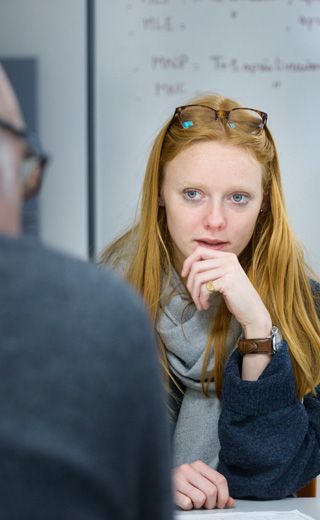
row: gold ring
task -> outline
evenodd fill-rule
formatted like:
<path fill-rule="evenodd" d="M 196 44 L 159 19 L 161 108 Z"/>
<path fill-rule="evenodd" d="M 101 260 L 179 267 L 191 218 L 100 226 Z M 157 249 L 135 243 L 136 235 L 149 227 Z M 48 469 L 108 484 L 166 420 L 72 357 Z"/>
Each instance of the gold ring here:
<path fill-rule="evenodd" d="M 214 286 L 214 282 L 212 281 L 210 281 L 206 283 L 206 287 L 207 291 L 211 294 L 215 292 L 216 290 Z"/>

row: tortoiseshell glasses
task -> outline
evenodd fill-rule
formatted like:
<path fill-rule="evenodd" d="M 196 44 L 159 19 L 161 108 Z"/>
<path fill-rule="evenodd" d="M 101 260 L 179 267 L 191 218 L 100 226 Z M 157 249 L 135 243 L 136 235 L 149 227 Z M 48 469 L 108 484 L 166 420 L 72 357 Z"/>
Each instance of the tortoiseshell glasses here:
<path fill-rule="evenodd" d="M 256 135 L 262 132 L 266 125 L 268 117 L 267 113 L 255 109 L 238 107 L 228 110 L 218 110 L 204 105 L 193 104 L 189 105 L 176 107 L 172 122 L 179 121 L 180 125 L 185 129 L 202 125 L 211 125 L 219 121 L 226 124 L 231 129 L 237 129 L 247 133 Z"/>

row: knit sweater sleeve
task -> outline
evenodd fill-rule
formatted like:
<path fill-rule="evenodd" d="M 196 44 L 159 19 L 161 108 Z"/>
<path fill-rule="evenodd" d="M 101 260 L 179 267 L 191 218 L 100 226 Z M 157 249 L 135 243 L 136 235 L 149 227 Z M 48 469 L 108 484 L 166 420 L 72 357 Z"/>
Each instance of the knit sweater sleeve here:
<path fill-rule="evenodd" d="M 238 351 L 234 351 L 225 369 L 224 382 L 222 393 L 222 411 L 219 423 L 219 436 L 221 447 L 218 469 L 227 479 L 231 496 L 240 498 L 273 499 L 282 498 L 292 494 L 320 473 L 320 390 L 318 386 L 316 395 L 307 395 L 302 402 L 297 399 L 292 368 L 287 344 L 283 342 L 279 350 L 257 381 L 245 381 L 241 379 L 241 356 Z"/>

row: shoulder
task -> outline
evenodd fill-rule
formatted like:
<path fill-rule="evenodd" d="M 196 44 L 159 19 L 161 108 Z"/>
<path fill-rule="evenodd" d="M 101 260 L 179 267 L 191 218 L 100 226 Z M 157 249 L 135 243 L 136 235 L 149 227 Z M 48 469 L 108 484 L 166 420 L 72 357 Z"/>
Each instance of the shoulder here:
<path fill-rule="evenodd" d="M 318 315 L 320 316 L 320 283 L 317 281 L 313 279 L 310 279 L 310 283 L 312 292 L 316 307 Z"/>
<path fill-rule="evenodd" d="M 85 304 L 86 308 L 91 307 L 98 316 L 104 313 L 105 319 L 109 312 L 113 317 L 115 325 L 120 325 L 120 322 L 125 322 L 128 326 L 128 322 L 145 318 L 145 313 L 141 298 L 115 273 L 108 267 L 101 269 L 97 265 L 64 255 L 51 250 L 46 250 L 42 259 L 47 266 L 45 274 L 52 281 L 65 293 L 69 293 L 69 297 L 77 299 Z"/>
<path fill-rule="evenodd" d="M 316 296 L 320 296 L 320 283 L 317 281 L 313 279 L 310 279 L 310 283 L 312 291 L 315 297 Z"/>
<path fill-rule="evenodd" d="M 158 367 L 157 352 L 151 320 L 140 296 L 114 272 L 110 268 L 102 269 L 94 264 L 90 264 L 80 260 L 68 257 L 47 249 L 45 253 L 48 257 L 51 264 L 50 277 L 54 273 L 53 279 L 55 284 L 59 284 L 60 289 L 58 299 L 63 295 L 64 301 L 61 305 L 61 311 L 62 319 L 72 324 L 73 335 L 77 336 L 79 342 L 87 342 L 93 354 L 100 358 L 101 365 L 104 369 L 105 375 L 109 374 L 110 382 L 113 377 L 111 373 L 121 373 L 126 380 L 133 398 L 137 393 L 136 388 L 149 388 L 157 375 Z"/>
<path fill-rule="evenodd" d="M 36 241 L 23 238 L 3 241 L 0 237 L 0 301 L 4 310 L 2 318 L 14 338 L 17 348 L 23 348 L 25 365 L 30 364 L 54 380 L 58 378 L 66 392 L 72 394 L 74 387 L 89 403 L 97 394 L 102 404 L 112 402 L 115 415 L 119 412 L 116 408 L 129 400 L 134 410 L 141 398 L 142 406 L 144 401 L 141 396 L 148 395 L 150 401 L 156 379 L 160 380 L 160 367 L 158 362 L 156 345 L 151 321 L 140 297 L 126 284 L 107 269 L 102 270 L 81 260 L 64 255 L 40 244 Z"/>
<path fill-rule="evenodd" d="M 118 327 L 118 331 L 124 331 L 130 322 L 133 327 L 135 322 L 139 323 L 147 318 L 140 297 L 108 269 L 100 269 L 95 265 L 59 252 L 38 242 L 37 240 L 26 237 L 1 241 L 1 278 L 7 281 L 7 290 L 20 295 L 29 294 L 33 305 L 43 310 L 55 308 L 55 316 L 62 316 L 66 319 L 79 320 L 79 328 L 85 327 L 85 323 L 92 326 L 94 322 L 103 330 Z M 31 298 L 32 293 L 37 298 Z M 81 324 L 81 319 L 86 321 Z"/>

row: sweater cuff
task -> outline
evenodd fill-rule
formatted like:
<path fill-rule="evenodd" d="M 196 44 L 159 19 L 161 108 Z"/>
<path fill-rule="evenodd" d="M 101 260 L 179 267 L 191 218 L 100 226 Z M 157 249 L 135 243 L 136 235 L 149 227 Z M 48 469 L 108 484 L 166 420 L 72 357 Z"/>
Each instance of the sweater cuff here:
<path fill-rule="evenodd" d="M 283 340 L 277 353 L 273 355 L 270 362 L 257 381 L 245 381 L 241 379 L 242 355 L 236 350 L 233 352 L 228 361 L 225 369 L 221 400 L 223 407 L 228 409 L 233 412 L 243 415 L 258 415 L 282 409 L 296 403 L 297 402 L 296 389 L 287 343 Z"/>

